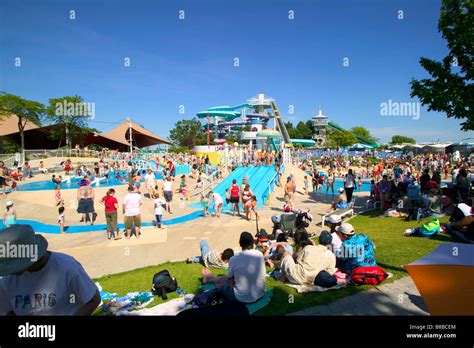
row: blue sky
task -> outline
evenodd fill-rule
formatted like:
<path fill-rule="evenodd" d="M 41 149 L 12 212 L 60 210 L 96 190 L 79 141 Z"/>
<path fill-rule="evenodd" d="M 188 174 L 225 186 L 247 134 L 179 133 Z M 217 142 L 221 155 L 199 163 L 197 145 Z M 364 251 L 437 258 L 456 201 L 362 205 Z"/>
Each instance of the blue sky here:
<path fill-rule="evenodd" d="M 390 100 L 397 102 L 417 102 L 409 97 L 409 82 L 413 77 L 422 78 L 427 76 L 418 63 L 420 55 L 441 60 L 447 53 L 446 44 L 437 31 L 440 1 L 430 0 L 331 0 L 283 1 L 279 0 L 199 1 L 159 0 L 109 1 L 75 0 L 2 0 L 0 7 L 0 90 L 46 103 L 49 98 L 76 94 L 95 104 L 95 119 L 90 125 L 106 132 L 115 125 L 106 122 L 118 122 L 128 117 L 165 137 L 176 121 L 183 118 L 191 118 L 198 112 L 213 106 L 240 104 L 261 91 L 275 98 L 285 120 L 305 121 L 318 112 L 319 104 L 329 118 L 346 128 L 360 125 L 368 128 L 383 141 L 388 141 L 394 133 L 412 136 L 419 141 L 454 141 L 474 135 L 460 131 L 459 122 L 422 108 L 419 121 L 409 117 L 384 117 L 380 115 L 380 103 Z M 131 67 L 124 67 L 125 56 L 130 58 Z M 69 19 L 69 10 L 75 10 L 76 19 Z M 21 67 L 14 66 L 16 56 L 21 58 Z M 289 10 L 294 10 L 294 20 L 287 19 Z M 185 20 L 178 19 L 179 10 L 184 10 Z M 240 67 L 234 67 L 234 57 L 240 58 Z M 342 66 L 344 57 L 349 58 L 349 67 Z M 179 113 L 179 105 L 185 105 L 185 115 Z M 288 105 L 294 105 L 294 114 L 288 114 Z M 403 11 L 404 20 L 397 19 L 399 9 Z"/>

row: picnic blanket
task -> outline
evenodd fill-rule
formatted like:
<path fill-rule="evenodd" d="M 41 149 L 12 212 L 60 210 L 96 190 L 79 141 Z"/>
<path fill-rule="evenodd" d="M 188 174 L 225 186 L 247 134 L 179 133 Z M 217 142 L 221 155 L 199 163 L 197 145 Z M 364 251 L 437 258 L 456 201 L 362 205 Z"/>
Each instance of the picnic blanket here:
<path fill-rule="evenodd" d="M 284 284 L 297 290 L 298 293 L 315 292 L 324 292 L 330 290 L 335 290 L 340 289 L 346 287 L 346 284 L 339 284 L 329 288 L 326 288 L 314 285 L 299 285 L 287 283 L 284 283 Z"/>
<path fill-rule="evenodd" d="M 153 307 L 135 311 L 130 311 L 126 310 L 124 311 L 120 311 L 115 315 L 122 316 L 176 316 L 180 312 L 194 307 L 190 303 L 195 296 L 192 294 L 188 294 L 186 295 L 166 302 Z"/>
<path fill-rule="evenodd" d="M 129 311 L 131 310 L 145 307 L 149 304 L 154 300 L 154 295 L 150 292 L 133 292 L 121 297 L 112 298 L 110 302 L 102 305 L 101 308 L 102 312 L 115 314 L 122 311 Z"/>

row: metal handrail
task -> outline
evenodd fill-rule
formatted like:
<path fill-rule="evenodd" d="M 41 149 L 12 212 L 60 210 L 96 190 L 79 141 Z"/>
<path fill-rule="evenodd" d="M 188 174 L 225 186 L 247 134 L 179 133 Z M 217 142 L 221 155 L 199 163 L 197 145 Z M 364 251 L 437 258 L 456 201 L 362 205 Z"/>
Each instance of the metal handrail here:
<path fill-rule="evenodd" d="M 206 180 L 209 184 L 209 185 L 206 189 L 206 184 L 205 186 L 204 181 L 202 181 L 200 183 L 196 183 L 190 186 L 188 192 L 189 190 L 189 198 L 196 195 L 200 193 L 202 194 L 208 189 L 213 186 L 214 183 L 219 181 L 214 179 L 216 177 L 217 173 L 217 170 L 207 177 L 204 177 L 204 180 Z M 201 190 L 191 194 L 191 191 L 195 188 L 197 188 L 199 184 L 202 184 L 202 186 Z"/>
<path fill-rule="evenodd" d="M 272 190 L 274 186 L 276 179 L 280 173 L 280 172 L 284 171 L 284 167 L 283 165 L 280 169 L 280 171 L 275 172 L 275 173 L 269 181 L 267 185 L 267 189 L 264 192 L 262 196 L 263 197 L 267 197 L 267 202 L 269 205 L 270 199 L 270 193 Z"/>

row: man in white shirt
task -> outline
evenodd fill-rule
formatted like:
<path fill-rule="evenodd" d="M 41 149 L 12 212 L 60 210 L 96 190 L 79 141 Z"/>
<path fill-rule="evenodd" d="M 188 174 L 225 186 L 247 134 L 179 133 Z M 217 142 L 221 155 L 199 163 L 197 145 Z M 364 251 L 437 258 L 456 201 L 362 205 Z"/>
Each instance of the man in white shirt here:
<path fill-rule="evenodd" d="M 259 251 L 254 249 L 254 237 L 248 232 L 242 232 L 239 242 L 242 249 L 241 253 L 232 257 L 229 261 L 227 277 L 228 283 L 220 288 L 220 292 L 226 300 L 234 302 L 237 301 L 245 303 L 252 303 L 262 298 L 265 292 L 266 280 L 266 272 L 263 254 Z"/>
<path fill-rule="evenodd" d="M 9 245 L 9 249 L 15 246 L 17 250 L 22 250 L 22 254 L 14 257 L 4 256 L 0 258 L 0 314 L 15 315 L 91 315 L 101 302 L 99 290 L 80 264 L 72 256 L 47 250 L 48 242 L 43 236 L 35 233 L 30 225 L 20 225 L 16 224 L 1 231 L 0 236 L 0 245 Z"/>
<path fill-rule="evenodd" d="M 223 204 L 223 200 L 222 196 L 219 193 L 211 191 L 210 190 L 209 194 L 212 198 L 214 202 L 214 207 L 215 213 L 218 218 L 220 218 Z"/>
<path fill-rule="evenodd" d="M 128 192 L 125 197 L 123 203 L 123 208 L 124 220 L 126 231 L 126 239 L 130 239 L 132 227 L 133 225 L 135 228 L 135 234 L 138 239 L 141 234 L 140 230 L 141 226 L 141 212 L 140 208 L 142 203 L 142 199 L 135 186 L 128 186 Z"/>
<path fill-rule="evenodd" d="M 153 199 L 152 194 L 154 191 L 156 185 L 156 179 L 154 174 L 152 170 L 150 169 L 148 169 L 147 173 L 144 177 L 145 183 L 149 196 L 150 199 Z"/>

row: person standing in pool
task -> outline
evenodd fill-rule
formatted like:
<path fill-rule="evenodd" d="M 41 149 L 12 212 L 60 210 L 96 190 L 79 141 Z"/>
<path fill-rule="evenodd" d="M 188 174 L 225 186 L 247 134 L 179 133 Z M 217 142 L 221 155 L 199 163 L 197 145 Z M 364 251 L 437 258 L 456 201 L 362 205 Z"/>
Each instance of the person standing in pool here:
<path fill-rule="evenodd" d="M 351 202 L 354 189 L 357 189 L 357 187 L 354 175 L 352 169 L 349 169 L 348 173 L 345 178 L 344 187 L 345 193 L 346 191 L 347 201 L 348 203 Z"/>
<path fill-rule="evenodd" d="M 82 214 L 82 218 L 81 223 L 82 221 L 85 225 L 89 220 L 91 225 L 93 225 L 93 214 L 95 213 L 94 206 L 95 193 L 93 189 L 90 185 L 89 177 L 85 176 L 79 183 L 80 187 L 78 190 L 77 195 L 78 204 L 77 213 Z"/>

